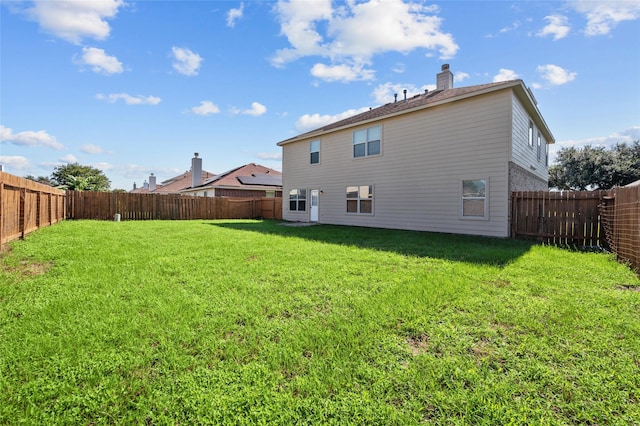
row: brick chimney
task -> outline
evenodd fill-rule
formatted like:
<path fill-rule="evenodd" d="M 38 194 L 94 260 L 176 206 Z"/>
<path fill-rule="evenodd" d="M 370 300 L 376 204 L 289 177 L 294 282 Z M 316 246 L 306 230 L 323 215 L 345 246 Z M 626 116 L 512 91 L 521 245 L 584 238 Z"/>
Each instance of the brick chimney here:
<path fill-rule="evenodd" d="M 453 88 L 453 80 L 454 76 L 452 72 L 451 72 L 449 68 L 449 64 L 443 64 L 441 68 L 441 72 L 437 74 L 437 90 L 444 90 Z"/>
<path fill-rule="evenodd" d="M 192 177 L 192 183 L 191 187 L 194 188 L 202 184 L 202 159 L 198 157 L 199 153 L 194 153 L 194 158 L 192 158 L 192 165 L 191 169 Z"/>
<path fill-rule="evenodd" d="M 152 172 L 149 177 L 149 190 L 150 192 L 155 191 L 156 187 L 156 177 Z"/>

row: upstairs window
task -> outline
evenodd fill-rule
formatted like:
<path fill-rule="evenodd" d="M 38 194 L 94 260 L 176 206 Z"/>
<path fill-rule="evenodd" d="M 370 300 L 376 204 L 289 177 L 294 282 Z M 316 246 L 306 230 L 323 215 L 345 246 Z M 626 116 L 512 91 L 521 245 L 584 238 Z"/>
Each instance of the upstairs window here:
<path fill-rule="evenodd" d="M 529 123 L 528 134 L 528 143 L 531 148 L 533 148 L 533 142 L 534 134 L 533 123 L 530 119 Z"/>
<path fill-rule="evenodd" d="M 483 219 L 487 218 L 487 204 L 486 191 L 487 187 L 485 179 L 478 179 L 474 180 L 462 180 L 462 204 L 461 208 L 462 212 L 462 217 L 466 219 Z"/>
<path fill-rule="evenodd" d="M 293 189 L 289 191 L 289 211 L 306 211 L 306 189 Z"/>
<path fill-rule="evenodd" d="M 545 166 L 548 166 L 549 160 L 549 144 L 547 143 L 545 143 Z"/>
<path fill-rule="evenodd" d="M 353 136 L 353 156 L 354 158 L 378 155 L 381 153 L 381 126 L 375 126 L 365 129 L 354 131 Z"/>
<path fill-rule="evenodd" d="M 347 213 L 362 214 L 373 214 L 373 185 L 365 185 L 363 186 L 350 186 L 346 188 Z"/>
<path fill-rule="evenodd" d="M 310 164 L 317 164 L 319 163 L 320 149 L 320 140 L 314 140 L 310 142 Z"/>
<path fill-rule="evenodd" d="M 541 139 L 541 135 L 539 131 L 537 134 L 537 160 L 539 161 L 541 160 L 542 150 Z"/>

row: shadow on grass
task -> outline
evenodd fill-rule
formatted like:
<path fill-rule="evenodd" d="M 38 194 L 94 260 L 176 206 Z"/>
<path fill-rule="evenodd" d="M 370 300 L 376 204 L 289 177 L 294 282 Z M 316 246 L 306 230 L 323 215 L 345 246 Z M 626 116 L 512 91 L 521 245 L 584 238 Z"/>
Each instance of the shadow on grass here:
<path fill-rule="evenodd" d="M 264 220 L 252 222 L 221 222 L 208 224 L 227 229 L 296 238 L 325 243 L 391 252 L 407 256 L 438 258 L 453 261 L 492 265 L 501 267 L 515 260 L 527 252 L 536 243 L 509 239 L 426 232 L 318 224 L 311 226 L 288 226 L 281 222 Z"/>

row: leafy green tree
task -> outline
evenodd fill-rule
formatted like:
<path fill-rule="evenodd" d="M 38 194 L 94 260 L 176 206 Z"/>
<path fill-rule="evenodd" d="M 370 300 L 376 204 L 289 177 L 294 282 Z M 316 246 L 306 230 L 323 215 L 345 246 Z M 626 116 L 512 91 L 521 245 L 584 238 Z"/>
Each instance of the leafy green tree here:
<path fill-rule="evenodd" d="M 36 177 L 32 175 L 28 175 L 23 178 L 27 179 L 40 183 L 48 185 L 53 186 L 53 185 L 50 178 L 45 176 L 40 176 Z"/>
<path fill-rule="evenodd" d="M 640 141 L 635 141 L 630 146 L 625 143 L 620 143 L 609 149 L 602 147 L 596 147 L 586 146 L 582 148 L 568 147 L 562 148 L 558 153 L 556 163 L 549 168 L 549 188 L 572 190 L 586 190 L 609 189 L 615 186 L 622 186 L 640 179 Z"/>
<path fill-rule="evenodd" d="M 80 191 L 109 191 L 111 182 L 102 171 L 94 167 L 81 165 L 77 163 L 62 165 L 55 168 L 51 176 L 51 179 L 54 185 L 62 187 L 66 189 Z"/>

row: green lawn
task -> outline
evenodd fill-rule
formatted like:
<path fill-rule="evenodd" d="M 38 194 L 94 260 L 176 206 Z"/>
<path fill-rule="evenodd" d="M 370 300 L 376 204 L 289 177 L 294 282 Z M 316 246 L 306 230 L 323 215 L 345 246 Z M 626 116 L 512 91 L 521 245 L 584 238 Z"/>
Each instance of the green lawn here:
<path fill-rule="evenodd" d="M 639 424 L 640 413 L 640 279 L 607 254 L 574 252 L 520 241 L 334 226 L 290 227 L 267 221 L 166 221 L 124 222 L 64 221 L 11 244 L 0 260 L 0 424 L 375 424 L 388 425 L 435 424 Z"/>

